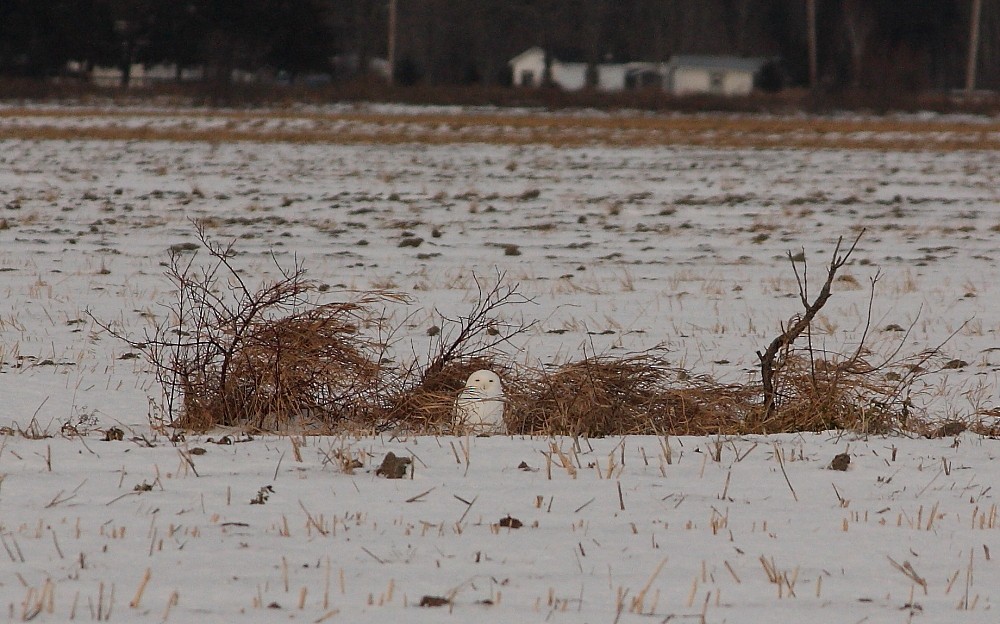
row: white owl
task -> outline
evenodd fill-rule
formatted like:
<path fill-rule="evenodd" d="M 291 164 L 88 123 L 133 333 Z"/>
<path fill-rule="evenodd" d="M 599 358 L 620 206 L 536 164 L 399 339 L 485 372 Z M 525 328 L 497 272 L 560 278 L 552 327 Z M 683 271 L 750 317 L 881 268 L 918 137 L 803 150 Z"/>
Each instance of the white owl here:
<path fill-rule="evenodd" d="M 455 406 L 456 425 L 461 430 L 474 435 L 483 434 L 502 434 L 506 432 L 503 416 L 505 407 L 501 379 L 496 373 L 488 370 L 478 370 L 470 375 L 463 390 L 459 393 Z"/>

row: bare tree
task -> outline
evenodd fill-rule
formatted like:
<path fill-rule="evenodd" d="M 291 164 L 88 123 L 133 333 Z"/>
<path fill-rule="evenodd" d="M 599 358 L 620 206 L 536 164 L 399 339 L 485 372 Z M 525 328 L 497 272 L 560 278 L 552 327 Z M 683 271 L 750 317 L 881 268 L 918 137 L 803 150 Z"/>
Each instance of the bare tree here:
<path fill-rule="evenodd" d="M 864 64 L 864 58 L 867 46 L 876 23 L 875 15 L 870 0 L 843 0 L 843 9 L 845 29 L 851 55 L 851 83 L 854 88 L 860 87 Z"/>
<path fill-rule="evenodd" d="M 397 0 L 389 0 L 388 29 L 387 54 L 387 80 L 390 85 L 393 84 L 396 66 L 396 50 L 398 19 L 398 7 Z"/>
<path fill-rule="evenodd" d="M 799 299 L 804 309 L 803 313 L 794 316 L 779 336 L 774 339 L 763 353 L 756 352 L 761 364 L 762 389 L 766 416 L 771 417 L 777 408 L 777 393 L 775 387 L 775 376 L 780 367 L 779 356 L 785 352 L 803 332 L 809 328 L 813 319 L 826 303 L 832 294 L 831 288 L 837 273 L 846 263 L 856 247 L 864 231 L 862 230 L 847 251 L 841 256 L 842 237 L 838 241 L 827 269 L 827 277 L 816 298 L 810 303 L 805 271 L 800 275 L 790 252 L 788 256 L 794 270 L 799 289 Z"/>
<path fill-rule="evenodd" d="M 818 85 L 817 34 L 816 29 L 816 0 L 807 0 L 807 27 L 808 49 L 809 85 L 811 89 L 816 89 Z"/>
<path fill-rule="evenodd" d="M 975 89 L 976 79 L 977 58 L 979 46 L 979 41 L 980 25 L 982 10 L 982 0 L 972 0 L 972 11 L 970 19 L 970 26 L 968 58 L 966 73 L 965 91 L 970 94 Z"/>
<path fill-rule="evenodd" d="M 602 0 L 595 0 L 586 4 L 585 9 L 583 28 L 584 33 L 581 33 L 585 40 L 587 69 L 586 76 L 586 86 L 590 88 L 598 88 L 600 80 L 598 66 L 602 59 L 604 42 L 602 25 L 604 21 L 604 4 Z"/>

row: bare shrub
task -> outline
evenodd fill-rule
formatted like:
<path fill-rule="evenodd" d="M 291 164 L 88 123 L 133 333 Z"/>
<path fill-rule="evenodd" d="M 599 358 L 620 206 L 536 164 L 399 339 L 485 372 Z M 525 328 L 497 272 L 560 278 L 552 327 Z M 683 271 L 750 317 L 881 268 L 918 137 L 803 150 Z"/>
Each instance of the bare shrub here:
<path fill-rule="evenodd" d="M 817 296 L 811 299 L 804 256 L 790 256 L 804 312 L 795 315 L 763 352 L 757 352 L 761 363 L 761 379 L 756 383 L 726 385 L 672 366 L 668 361 L 650 352 L 619 357 L 588 357 L 549 369 L 519 371 L 518 383 L 507 385 L 508 430 L 529 434 L 597 436 L 635 434 L 738 434 L 833 430 L 851 430 L 866 434 L 921 429 L 925 422 L 912 412 L 910 391 L 926 369 L 920 366 L 938 354 L 940 346 L 908 358 L 899 357 L 899 347 L 879 364 L 872 364 L 867 342 L 877 277 L 872 278 L 868 322 L 857 348 L 847 355 L 817 350 L 812 343 L 812 325 L 817 314 L 830 298 L 838 270 L 846 264 L 864 231 L 842 255 L 839 240 Z M 805 335 L 806 345 L 796 346 L 795 341 Z"/>
<path fill-rule="evenodd" d="M 359 336 L 358 314 L 363 312 L 363 301 L 324 305 L 277 319 L 261 319 L 247 324 L 240 335 L 223 336 L 230 344 L 188 345 L 171 365 L 183 388 L 183 416 L 176 424 L 187 428 L 204 429 L 219 425 L 238 426 L 251 430 L 278 431 L 309 425 L 329 429 L 345 422 L 364 420 L 366 413 L 377 406 L 380 383 L 380 367 L 370 344 Z"/>
<path fill-rule="evenodd" d="M 810 300 L 805 254 L 787 255 L 794 271 L 803 312 L 794 316 L 763 352 L 757 351 L 761 372 L 761 403 L 758 410 L 750 410 L 744 425 L 746 432 L 768 433 L 790 431 L 845 429 L 866 433 L 885 433 L 896 430 L 914 430 L 925 425 L 913 412 L 910 394 L 917 380 L 928 371 L 921 366 L 938 353 L 944 344 L 908 358 L 899 357 L 900 348 L 910 333 L 906 331 L 896 350 L 879 364 L 871 364 L 867 344 L 876 285 L 881 275 L 877 274 L 871 279 L 871 291 L 866 326 L 855 350 L 846 355 L 816 350 L 812 342 L 812 321 L 832 295 L 832 286 L 837 280 L 837 273 L 847 262 L 864 233 L 862 229 L 848 249 L 841 255 L 843 239 L 839 239 L 827 268 L 827 276 L 815 298 Z M 803 334 L 808 339 L 805 347 L 795 347 L 794 343 Z M 795 263 L 802 262 L 801 273 Z"/>
<path fill-rule="evenodd" d="M 400 294 L 372 290 L 337 303 L 318 303 L 319 284 L 305 278 L 305 270 L 298 264 L 289 272 L 278 266 L 282 277 L 252 289 L 233 263 L 233 245 L 223 246 L 208 238 L 203 227 L 196 223 L 198 240 L 211 259 L 206 266 L 195 266 L 196 257 L 171 249 L 166 276 L 175 289 L 177 299 L 170 307 L 167 318 L 154 328 L 143 342 L 128 341 L 146 355 L 163 390 L 166 421 L 157 424 L 200 430 L 223 426 L 253 431 L 332 430 L 352 421 L 365 422 L 381 411 L 385 342 L 365 335 L 384 336 L 384 318 L 374 306 L 404 299 Z"/>
<path fill-rule="evenodd" d="M 862 230 L 844 256 L 839 254 L 843 238 L 838 240 L 827 273 L 827 278 L 815 299 L 810 302 L 809 297 L 805 254 L 794 256 L 789 252 L 788 257 L 796 277 L 799 298 L 804 308 L 804 312 L 794 316 L 780 334 L 771 342 L 763 353 L 758 350 L 757 355 L 760 361 L 764 408 L 766 417 L 772 417 L 777 408 L 778 395 L 775 386 L 775 380 L 781 365 L 780 357 L 788 352 L 789 348 L 801 334 L 811 329 L 812 320 L 832 295 L 831 288 L 838 270 L 846 263 L 864 232 Z M 802 257 L 803 271 L 800 275 L 795 263 L 797 257 Z"/>
<path fill-rule="evenodd" d="M 153 425 L 203 430 L 221 426 L 253 431 L 312 433 L 399 431 L 416 434 L 455 434 L 455 400 L 472 372 L 490 369 L 503 378 L 506 429 L 513 434 L 595 436 L 636 434 L 683 435 L 766 433 L 844 429 L 867 433 L 926 430 L 926 421 L 912 413 L 911 393 L 915 383 L 940 356 L 940 346 L 905 359 L 898 354 L 910 331 L 905 331 L 895 351 L 876 365 L 867 346 L 868 325 L 855 351 L 844 355 L 813 348 L 811 323 L 831 295 L 838 270 L 845 265 L 860 236 L 843 255 L 839 241 L 817 297 L 810 298 L 805 260 L 790 255 L 803 309 L 759 355 L 761 381 L 728 385 L 674 366 L 655 350 L 613 357 L 593 355 L 547 367 L 519 366 L 506 351 L 533 323 L 509 319 L 509 308 L 531 302 L 499 271 L 491 286 L 474 276 L 478 296 L 468 313 L 451 318 L 438 313 L 426 356 L 401 365 L 389 355 L 390 339 L 400 327 L 389 326 L 385 306 L 406 301 L 402 294 L 378 290 L 356 293 L 345 301 L 321 303 L 319 285 L 307 279 L 300 265 L 253 289 L 235 266 L 233 245 L 219 246 L 196 224 L 198 240 L 211 259 L 207 265 L 195 265 L 196 255 L 172 248 L 166 274 L 177 294 L 165 318 L 140 342 L 129 340 L 130 346 L 145 353 L 163 390 L 162 418 Z M 101 324 L 116 336 L 125 339 L 121 332 Z M 871 281 L 873 301 L 878 274 Z"/>
<path fill-rule="evenodd" d="M 507 308 L 530 303 L 530 299 L 521 294 L 517 283 L 512 284 L 506 283 L 506 274 L 498 270 L 493 286 L 487 286 L 479 276 L 473 275 L 477 290 L 477 300 L 466 315 L 450 318 L 438 312 L 441 330 L 437 333 L 429 351 L 428 366 L 421 373 L 421 383 L 441 369 L 454 362 L 487 356 L 534 326 L 535 322 L 511 322 L 502 317 L 502 311 Z"/>

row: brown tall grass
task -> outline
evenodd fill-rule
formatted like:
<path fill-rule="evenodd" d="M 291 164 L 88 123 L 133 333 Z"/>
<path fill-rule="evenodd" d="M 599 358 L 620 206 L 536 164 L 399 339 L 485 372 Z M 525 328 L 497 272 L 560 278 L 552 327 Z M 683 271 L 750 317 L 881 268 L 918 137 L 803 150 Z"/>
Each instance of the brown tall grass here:
<path fill-rule="evenodd" d="M 510 409 L 509 426 L 512 431 L 528 434 L 598 436 L 633 434 L 701 434 L 733 429 L 753 410 L 758 394 L 754 389 L 742 386 L 718 384 L 707 378 L 692 377 L 688 372 L 671 366 L 665 359 L 648 353 L 619 357 L 589 357 L 566 363 L 552 371 L 536 370 L 523 372 L 517 387 L 507 392 Z"/>
<path fill-rule="evenodd" d="M 479 368 L 493 368 L 504 377 L 507 408 L 505 417 L 508 433 L 530 435 L 567 435 L 589 437 L 636 434 L 669 435 L 732 435 L 825 430 L 849 430 L 865 433 L 884 433 L 901 430 L 917 430 L 923 421 L 908 411 L 909 404 L 897 383 L 850 358 L 812 363 L 806 352 L 795 352 L 784 361 L 778 377 L 778 403 L 771 413 L 764 406 L 761 383 L 725 384 L 672 365 L 667 359 L 653 353 L 638 353 L 620 357 L 590 356 L 551 368 L 518 367 L 495 361 L 471 361 L 451 366 L 438 377 L 409 385 L 390 411 L 394 427 L 417 433 L 452 433 L 454 401 L 468 373 Z"/>
<path fill-rule="evenodd" d="M 170 365 L 182 373 L 183 410 L 176 424 L 184 428 L 207 429 L 216 426 L 236 426 L 253 431 L 328 430 L 341 424 L 367 420 L 377 404 L 382 372 L 377 359 L 378 347 L 361 337 L 357 317 L 360 307 L 353 302 L 318 306 L 301 313 L 274 319 L 259 318 L 252 321 L 232 344 L 230 357 L 218 357 L 211 361 L 188 356 L 193 350 L 182 350 Z"/>

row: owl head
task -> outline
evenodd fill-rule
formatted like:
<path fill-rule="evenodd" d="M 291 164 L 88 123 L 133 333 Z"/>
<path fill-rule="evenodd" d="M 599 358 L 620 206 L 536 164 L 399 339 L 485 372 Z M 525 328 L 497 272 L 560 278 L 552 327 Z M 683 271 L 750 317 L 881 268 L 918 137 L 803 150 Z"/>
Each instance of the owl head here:
<path fill-rule="evenodd" d="M 503 392 L 501 380 L 497 374 L 489 370 L 479 370 L 472 373 L 466 382 L 466 390 L 473 390 L 480 398 L 491 398 L 501 396 Z"/>

